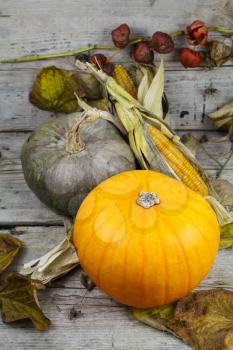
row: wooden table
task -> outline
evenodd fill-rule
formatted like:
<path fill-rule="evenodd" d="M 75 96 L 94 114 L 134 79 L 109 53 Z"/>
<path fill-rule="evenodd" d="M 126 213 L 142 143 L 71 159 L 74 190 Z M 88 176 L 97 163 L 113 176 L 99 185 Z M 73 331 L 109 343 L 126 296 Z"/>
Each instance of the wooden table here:
<path fill-rule="evenodd" d="M 117 0 L 113 1 L 101 0 L 92 1 L 88 0 L 2 0 L 0 6 L 0 58 L 9 58 L 36 53 L 67 51 L 79 48 L 89 43 L 110 43 L 110 30 L 119 24 L 125 22 L 132 26 L 137 34 L 142 33 L 149 35 L 155 30 L 172 31 L 183 27 L 197 18 L 207 21 L 209 25 L 222 25 L 233 28 L 233 0 L 144 0 Z M 28 321 L 9 325 L 0 324 L 1 349 L 6 350 L 85 349 L 102 350 L 106 349 L 125 350 L 149 350 L 188 349 L 185 345 L 173 337 L 143 325 L 132 319 L 123 306 L 119 305 L 97 289 L 87 293 L 80 283 L 80 273 L 77 269 L 65 277 L 49 285 L 45 291 L 39 293 L 39 298 L 43 309 L 54 324 L 48 332 L 40 333 L 33 328 Z M 62 220 L 40 203 L 24 182 L 20 161 L 20 150 L 23 143 L 38 124 L 56 117 L 53 113 L 45 112 L 33 107 L 28 101 L 28 94 L 39 68 L 53 64 L 62 67 L 73 67 L 73 58 L 12 65 L 0 65 L 0 229 L 21 238 L 25 246 L 21 255 L 15 262 L 15 268 L 19 269 L 27 260 L 40 256 L 62 239 L 63 235 Z M 177 61 L 177 52 L 165 57 L 166 71 L 166 91 L 169 98 L 172 126 L 182 133 L 192 131 L 199 137 L 205 133 L 210 138 L 217 136 L 207 118 L 207 114 L 226 103 L 233 100 L 233 73 L 232 62 L 228 62 L 224 67 L 210 71 L 201 69 L 193 70 L 185 70 Z M 216 287 L 233 288 L 233 253 L 229 250 L 220 252 L 212 270 L 200 288 L 212 288 Z M 208 145 L 208 151 L 223 164 L 230 149 L 230 144 Z M 202 165 L 214 176 L 220 166 L 203 151 L 199 148 L 198 157 Z M 233 181 L 233 158 L 226 167 L 221 176 Z M 70 310 L 74 307 L 83 311 L 80 317 L 70 319 Z M 182 38 L 178 45 L 184 45 Z"/>

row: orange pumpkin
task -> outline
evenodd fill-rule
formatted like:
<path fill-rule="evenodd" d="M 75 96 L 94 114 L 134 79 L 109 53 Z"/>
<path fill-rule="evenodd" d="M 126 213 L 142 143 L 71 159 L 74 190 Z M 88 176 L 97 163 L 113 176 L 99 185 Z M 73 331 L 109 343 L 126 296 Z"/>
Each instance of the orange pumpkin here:
<path fill-rule="evenodd" d="M 79 210 L 75 222 L 73 236 L 82 267 L 94 282 L 111 297 L 124 304 L 135 307 L 144 308 L 162 305 L 178 299 L 186 295 L 196 287 L 210 270 L 218 250 L 219 242 L 219 226 L 214 212 L 206 200 L 180 182 L 158 172 L 143 170 L 122 173 L 114 176 L 101 183 L 86 197 Z"/>

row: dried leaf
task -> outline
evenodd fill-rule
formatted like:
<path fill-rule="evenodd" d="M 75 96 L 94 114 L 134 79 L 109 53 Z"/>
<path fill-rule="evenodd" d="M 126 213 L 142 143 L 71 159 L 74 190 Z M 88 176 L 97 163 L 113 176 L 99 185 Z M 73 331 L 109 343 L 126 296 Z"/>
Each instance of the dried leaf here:
<path fill-rule="evenodd" d="M 89 100 L 100 100 L 103 96 L 102 90 L 103 90 L 101 85 L 98 81 L 93 75 L 89 73 L 85 73 L 79 72 L 78 76 L 78 81 L 81 85 L 85 94 L 85 97 Z M 80 94 L 79 95 L 80 97 L 84 97 Z"/>
<path fill-rule="evenodd" d="M 233 223 L 228 224 L 223 226 L 221 226 L 221 231 L 220 248 L 222 249 L 233 248 Z"/>
<path fill-rule="evenodd" d="M 209 53 L 211 61 L 214 66 L 220 66 L 222 65 L 229 60 L 232 55 L 232 51 L 231 47 L 230 47 L 223 42 L 222 41 L 214 40 L 209 43 L 210 52 Z"/>
<path fill-rule="evenodd" d="M 181 142 L 191 151 L 194 156 L 196 156 L 197 146 L 198 148 L 198 143 L 199 143 L 197 138 L 191 133 L 187 133 L 181 136 Z"/>
<path fill-rule="evenodd" d="M 62 242 L 60 243 L 43 256 L 37 259 L 31 261 L 25 264 L 22 270 L 20 271 L 22 275 L 31 276 L 31 278 L 39 281 L 44 284 L 45 284 L 66 274 L 73 269 L 79 265 L 79 260 L 74 246 L 71 240 L 72 231 L 72 227 L 70 222 L 66 220 L 66 235 Z"/>
<path fill-rule="evenodd" d="M 24 319 L 30 319 L 35 327 L 39 330 L 46 330 L 50 326 L 51 322 L 43 313 L 40 308 L 38 303 L 36 294 L 36 290 L 44 286 L 31 280 L 26 277 L 16 273 L 12 272 L 3 272 L 0 276 L 0 308 L 2 312 L 2 318 L 4 322 L 8 323 Z"/>
<path fill-rule="evenodd" d="M 0 235 L 0 272 L 1 272 L 7 268 L 11 263 L 16 255 L 17 255 L 19 250 L 22 245 L 21 241 L 9 234 L 5 234 L 3 233 L 1 234 Z"/>
<path fill-rule="evenodd" d="M 198 291 L 191 294 L 175 303 L 157 308 L 142 310 L 132 310 L 133 315 L 139 320 L 157 329 L 163 330 L 167 331 L 180 338 L 194 349 L 199 350 L 228 350 L 233 344 L 233 292 L 221 289 L 216 290 Z"/>
<path fill-rule="evenodd" d="M 100 99 L 98 100 L 88 100 L 88 103 L 91 107 L 96 108 L 100 110 L 108 111 L 108 101 L 105 99 Z"/>
<path fill-rule="evenodd" d="M 230 211 L 233 211 L 233 186 L 229 181 L 222 179 L 213 179 L 212 178 L 211 183 L 219 198 L 220 203 L 227 209 Z"/>
<path fill-rule="evenodd" d="M 175 331 L 176 323 L 175 317 L 174 316 L 176 305 L 176 303 L 171 303 L 157 308 L 143 309 L 130 309 L 130 310 L 135 318 L 144 323 L 152 327 L 162 331 L 166 331 L 173 334 L 173 335 L 178 337 L 178 336 Z"/>
<path fill-rule="evenodd" d="M 34 83 L 32 91 L 30 94 L 30 102 L 40 108 L 40 109 L 58 112 L 72 113 L 80 109 L 77 100 L 74 95 L 74 91 L 82 97 L 86 95 L 76 73 L 72 71 L 64 70 L 58 68 L 54 66 L 50 66 L 42 69 L 39 73 Z"/>

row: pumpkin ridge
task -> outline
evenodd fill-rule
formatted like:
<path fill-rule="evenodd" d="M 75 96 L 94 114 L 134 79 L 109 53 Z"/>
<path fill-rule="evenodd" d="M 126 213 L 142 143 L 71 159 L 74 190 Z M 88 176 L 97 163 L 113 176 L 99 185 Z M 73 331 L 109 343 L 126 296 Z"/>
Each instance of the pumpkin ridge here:
<path fill-rule="evenodd" d="M 87 242 L 82 252 L 82 257 L 81 257 L 78 255 L 80 259 L 84 260 L 84 259 L 86 256 L 86 251 L 88 247 L 88 246 L 91 242 L 94 236 L 91 232 L 90 237 L 86 237 L 86 240 Z M 78 253 L 78 246 L 76 246 L 76 250 Z"/>
<path fill-rule="evenodd" d="M 128 242 L 127 246 L 125 250 L 125 254 L 123 266 L 122 280 L 125 281 L 127 281 L 127 265 L 128 267 L 127 262 L 128 253 L 130 246 L 130 242 L 132 241 L 133 237 L 133 236 L 132 234 L 128 240 Z M 121 292 L 125 293 L 124 294 L 124 298 L 127 298 L 127 285 Z M 128 232 L 128 228 L 127 226 L 127 230 Z"/>
<path fill-rule="evenodd" d="M 188 276 L 186 292 L 185 295 L 190 289 L 191 284 L 191 280 L 190 278 L 191 274 L 190 267 L 187 255 L 186 255 L 184 246 L 180 238 L 176 233 L 176 227 L 172 230 L 171 231 L 174 237 L 175 237 L 179 244 L 181 248 L 182 253 L 186 263 L 187 271 L 187 276 Z M 169 227 L 174 227 L 173 221 L 168 219 L 169 223 Z"/>
<path fill-rule="evenodd" d="M 147 258 L 146 256 L 145 241 L 143 237 L 144 234 L 146 234 L 143 229 L 140 229 L 141 237 L 141 243 L 142 259 L 141 274 L 140 278 L 141 292 L 141 298 L 146 299 L 147 299 L 145 284 L 145 272 L 144 274 L 145 268 L 145 258 Z"/>
<path fill-rule="evenodd" d="M 156 236 L 160 239 L 160 244 L 163 257 L 164 265 L 164 275 L 166 275 L 167 277 L 168 271 L 168 266 L 166 256 L 166 251 L 163 240 L 162 231 L 163 231 L 159 221 L 158 227 L 159 225 L 159 233 L 161 233 Z M 164 304 L 165 300 L 166 302 L 167 294 L 168 284 L 166 280 L 165 283 L 163 285 L 163 290 L 164 288 L 163 294 L 163 298 L 161 304 Z"/>
<path fill-rule="evenodd" d="M 110 244 L 112 244 L 112 241 L 114 237 L 117 233 L 117 231 L 115 231 L 111 236 L 111 237 L 108 243 L 105 245 L 104 250 L 100 259 L 100 263 L 97 269 L 97 274 L 96 272 L 97 279 L 96 283 L 99 287 L 101 285 L 100 280 L 100 276 L 101 276 L 100 272 L 102 267 L 103 267 L 104 257 L 105 256 Z M 116 206 L 118 207 L 117 204 Z"/>
<path fill-rule="evenodd" d="M 198 231 L 198 227 L 194 221 L 190 218 L 190 221 L 192 221 L 193 227 L 194 225 L 197 229 L 199 234 L 203 240 L 205 242 L 208 249 L 208 253 L 209 252 L 211 256 L 211 260 L 213 260 L 214 256 L 213 258 L 212 250 L 212 246 L 211 248 L 210 245 L 208 241 L 206 236 L 199 230 Z"/>
<path fill-rule="evenodd" d="M 187 215 L 188 219 L 192 222 L 193 226 L 197 229 L 197 231 L 200 235 L 204 242 L 205 242 L 208 249 L 208 253 L 209 252 L 211 256 L 211 259 L 213 262 L 214 258 L 214 257 L 212 253 L 212 246 L 210 249 L 210 245 L 208 241 L 206 236 L 199 230 L 197 224 L 196 226 L 196 222 L 194 221 L 192 216 L 191 215 Z M 201 215 L 205 218 L 203 219 L 206 219 L 204 215 Z M 208 222 L 207 220 L 206 222 Z"/>
<path fill-rule="evenodd" d="M 87 237 L 86 240 L 87 242 L 83 250 L 82 260 L 85 260 L 86 252 L 90 243 L 92 242 L 92 239 L 96 236 L 93 234 L 94 230 L 94 220 L 92 223 L 92 229 L 90 234 L 91 235 Z"/>
<path fill-rule="evenodd" d="M 208 241 L 206 236 L 199 231 L 201 230 L 198 230 L 198 231 L 203 239 L 205 241 L 209 252 L 211 252 L 211 258 L 213 262 L 214 258 L 212 251 L 212 246 L 210 249 L 210 246 L 209 241 Z M 197 211 L 199 214 L 200 215 L 204 218 L 205 222 L 206 222 L 210 225 L 211 224 L 211 226 L 213 226 L 212 223 L 211 223 L 207 220 L 206 221 L 206 217 L 205 214 L 204 216 L 202 211 L 198 210 L 199 208 L 199 207 L 194 207 L 195 211 Z M 198 229 L 197 225 L 196 227 L 196 223 L 193 219 L 193 216 L 189 215 L 187 215 L 189 220 L 193 222 L 191 223 Z M 193 206 L 191 205 L 190 207 L 192 208 Z M 207 203 L 208 205 L 210 204 L 208 203 Z M 211 206 L 210 207 L 212 210 Z"/>
<path fill-rule="evenodd" d="M 201 237 L 206 244 L 208 250 L 209 252 L 209 246 L 207 242 L 206 243 L 206 239 L 203 239 L 203 235 L 201 233 L 199 228 L 196 224 L 191 215 L 188 214 L 190 213 L 185 213 L 184 215 L 187 219 L 191 221 L 196 230 L 199 236 L 199 233 Z M 195 249 L 196 253 L 199 257 L 199 262 L 201 265 L 202 272 L 204 272 L 203 263 L 203 261 L 199 252 L 197 248 Z M 189 272 L 188 276 L 190 277 L 191 275 Z M 197 212 L 200 214 L 202 214 L 202 212 Z M 202 216 L 204 217 L 203 214 Z"/>

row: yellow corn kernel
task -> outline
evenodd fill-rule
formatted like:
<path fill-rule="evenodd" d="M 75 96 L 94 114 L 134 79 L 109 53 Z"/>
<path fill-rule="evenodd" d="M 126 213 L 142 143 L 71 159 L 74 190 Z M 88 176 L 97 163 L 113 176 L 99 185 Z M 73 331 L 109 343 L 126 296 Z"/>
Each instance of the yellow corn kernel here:
<path fill-rule="evenodd" d="M 115 64 L 114 69 L 114 78 L 120 86 L 126 90 L 132 97 L 137 98 L 137 90 L 135 85 L 131 77 L 126 69 L 122 66 L 118 64 Z"/>
<path fill-rule="evenodd" d="M 172 141 L 163 134 L 156 128 L 146 123 L 146 128 L 153 142 L 164 158 L 173 170 L 183 183 L 196 192 L 197 192 L 203 196 L 206 196 L 208 193 L 208 189 L 206 185 L 199 174 L 190 162 L 186 158 L 180 150 L 174 145 Z"/>

